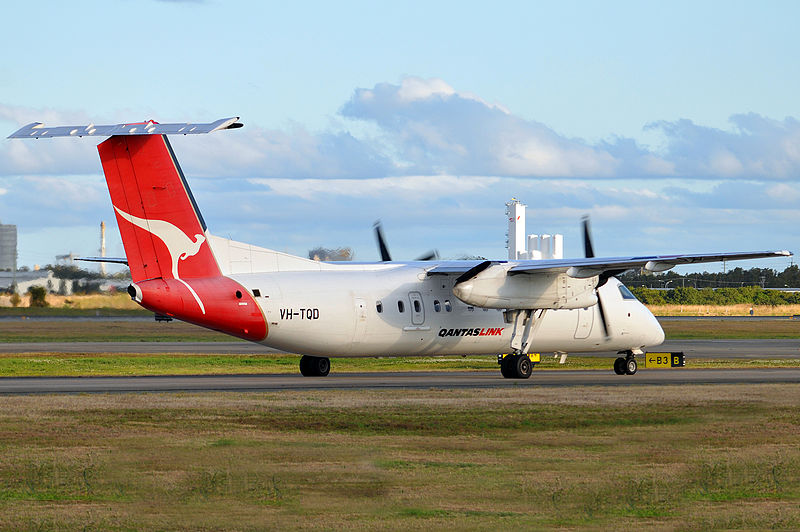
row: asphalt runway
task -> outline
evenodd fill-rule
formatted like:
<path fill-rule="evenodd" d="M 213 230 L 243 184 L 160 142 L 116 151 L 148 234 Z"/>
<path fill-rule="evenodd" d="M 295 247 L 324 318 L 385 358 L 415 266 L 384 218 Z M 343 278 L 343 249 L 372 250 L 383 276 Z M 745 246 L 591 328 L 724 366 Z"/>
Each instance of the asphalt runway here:
<path fill-rule="evenodd" d="M 0 343 L 0 354 L 35 353 L 55 352 L 60 353 L 83 353 L 87 354 L 106 353 L 130 353 L 141 354 L 164 353 L 199 354 L 260 354 L 281 352 L 257 344 L 239 341 L 229 342 L 53 342 L 31 343 Z M 649 350 L 656 352 L 683 351 L 688 358 L 708 358 L 775 359 L 800 358 L 800 339 L 759 339 L 733 340 L 718 339 L 714 340 L 671 340 Z M 603 352 L 599 353 L 570 353 L 574 355 L 589 356 L 614 356 L 615 352 Z"/>
<path fill-rule="evenodd" d="M 704 369 L 640 370 L 635 376 L 617 376 L 610 370 L 579 370 L 535 371 L 530 380 L 503 379 L 498 371 L 462 372 L 396 372 L 331 374 L 327 377 L 318 378 L 289 374 L 201 376 L 96 377 L 0 377 L 0 394 L 99 393 L 225 391 L 245 392 L 305 390 L 473 388 L 603 386 L 677 385 L 694 384 L 735 384 L 800 383 L 800 368 L 782 369 L 738 369 L 722 370 Z"/>

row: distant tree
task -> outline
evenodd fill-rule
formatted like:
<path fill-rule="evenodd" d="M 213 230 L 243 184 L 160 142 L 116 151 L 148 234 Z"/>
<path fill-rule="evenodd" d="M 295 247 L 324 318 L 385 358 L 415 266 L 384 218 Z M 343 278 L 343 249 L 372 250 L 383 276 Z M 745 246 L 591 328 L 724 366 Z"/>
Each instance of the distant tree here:
<path fill-rule="evenodd" d="M 15 291 L 14 291 L 10 297 L 10 301 L 13 307 L 18 307 L 21 303 L 21 298 L 19 294 Z"/>
<path fill-rule="evenodd" d="M 102 281 L 97 280 L 95 281 L 90 281 L 78 282 L 73 285 L 73 294 L 91 294 L 100 292 L 100 288 Z"/>
<path fill-rule="evenodd" d="M 124 270 L 110 275 L 111 278 L 119 280 L 130 280 L 131 278 L 131 274 L 130 269 L 127 268 Z"/>
<path fill-rule="evenodd" d="M 800 287 L 800 267 L 796 265 L 790 265 L 781 274 L 770 268 L 752 268 L 748 270 L 737 267 L 725 272 L 712 272 L 692 273 L 681 275 L 671 271 L 663 273 L 653 273 L 642 270 L 632 270 L 619 276 L 620 280 L 630 287 L 639 286 L 646 286 L 652 288 L 664 288 L 693 287 L 697 288 L 710 287 L 715 288 L 752 286 L 756 285 L 768 288 Z"/>
<path fill-rule="evenodd" d="M 347 247 L 333 248 L 318 247 L 313 249 L 309 250 L 308 255 L 309 259 L 317 261 L 352 261 L 353 257 L 353 252 L 351 248 Z"/>
<path fill-rule="evenodd" d="M 46 296 L 47 292 L 46 288 L 39 286 L 31 286 L 27 291 L 30 296 L 30 307 L 45 307 L 50 306 L 46 300 Z"/>
<path fill-rule="evenodd" d="M 639 286 L 631 289 L 635 296 L 645 304 L 718 305 L 746 304 L 757 305 L 768 305 L 772 306 L 790 304 L 800 304 L 800 293 L 766 289 L 759 286 L 750 286 L 712 289 L 707 287 L 702 289 L 697 289 L 693 287 L 678 287 L 674 289 L 653 289 Z"/>
<path fill-rule="evenodd" d="M 98 279 L 102 277 L 98 272 L 86 270 L 73 265 L 54 265 L 50 264 L 45 266 L 44 269 L 53 271 L 55 277 L 62 279 Z"/>

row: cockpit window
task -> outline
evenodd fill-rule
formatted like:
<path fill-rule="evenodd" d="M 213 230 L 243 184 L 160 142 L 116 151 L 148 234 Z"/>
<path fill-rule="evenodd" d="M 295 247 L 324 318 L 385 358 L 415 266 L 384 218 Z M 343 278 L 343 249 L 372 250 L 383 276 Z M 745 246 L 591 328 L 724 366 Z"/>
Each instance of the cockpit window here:
<path fill-rule="evenodd" d="M 625 300 L 636 300 L 637 298 L 630 291 L 627 287 L 621 284 L 618 287 L 622 297 Z"/>

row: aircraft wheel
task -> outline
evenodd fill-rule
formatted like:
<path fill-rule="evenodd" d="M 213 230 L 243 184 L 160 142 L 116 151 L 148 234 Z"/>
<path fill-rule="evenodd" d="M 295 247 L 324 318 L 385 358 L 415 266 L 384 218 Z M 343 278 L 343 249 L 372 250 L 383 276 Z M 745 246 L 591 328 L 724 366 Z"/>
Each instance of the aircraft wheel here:
<path fill-rule="evenodd" d="M 618 357 L 614 362 L 613 369 L 614 367 L 614 372 L 618 375 L 626 375 L 626 359 L 622 357 Z"/>
<path fill-rule="evenodd" d="M 514 376 L 517 378 L 526 379 L 530 377 L 532 372 L 532 364 L 529 357 L 526 355 L 518 355 L 514 357 L 516 358 L 515 362 L 514 367 L 516 375 Z"/>
<path fill-rule="evenodd" d="M 328 376 L 330 369 L 330 360 L 326 357 L 302 356 L 300 362 L 300 371 L 303 376 Z"/>
<path fill-rule="evenodd" d="M 312 370 L 310 366 L 310 361 L 311 357 L 306 356 L 302 356 L 300 360 L 300 364 L 299 365 L 300 371 L 303 376 L 312 376 Z"/>
<path fill-rule="evenodd" d="M 317 357 L 314 364 L 316 372 L 316 376 L 321 376 L 323 377 L 328 375 L 330 371 L 330 362 L 329 358 L 325 357 Z"/>
<path fill-rule="evenodd" d="M 505 378 L 515 378 L 514 361 L 515 356 L 510 354 L 505 356 L 502 360 L 500 365 L 501 371 L 501 375 Z"/>
<path fill-rule="evenodd" d="M 625 363 L 625 373 L 628 375 L 633 375 L 637 372 L 638 366 L 637 361 L 633 358 L 628 358 Z"/>

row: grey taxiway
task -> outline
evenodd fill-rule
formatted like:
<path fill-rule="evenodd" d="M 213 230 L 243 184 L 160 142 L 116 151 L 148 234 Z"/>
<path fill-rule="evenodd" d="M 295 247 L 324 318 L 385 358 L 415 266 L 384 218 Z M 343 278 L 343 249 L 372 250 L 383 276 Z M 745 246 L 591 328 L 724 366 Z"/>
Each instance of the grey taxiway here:
<path fill-rule="evenodd" d="M 668 370 L 641 370 L 634 376 L 619 376 L 607 370 L 552 370 L 535 372 L 529 380 L 503 379 L 498 371 L 446 372 L 391 372 L 331 374 L 327 377 L 304 377 L 293 374 L 277 374 L 119 377 L 0 377 L 0 394 L 98 393 L 223 391 L 249 392 L 260 391 L 375 389 L 486 388 L 521 387 L 620 386 L 704 384 L 741 384 L 800 383 L 800 368 L 774 369 L 683 369 Z"/>
<path fill-rule="evenodd" d="M 129 353 L 142 354 L 165 353 L 200 354 L 263 354 L 280 352 L 261 345 L 242 341 L 227 341 L 223 342 L 51 342 L 29 343 L 0 343 L 0 354 L 25 353 L 44 353 L 48 352 L 97 354 L 98 353 Z M 800 339 L 754 339 L 736 340 L 714 339 L 712 340 L 670 340 L 649 351 L 683 351 L 689 360 L 693 358 L 758 358 L 775 359 L 800 358 Z M 572 353 L 583 356 L 615 356 L 614 352 L 606 353 Z"/>

